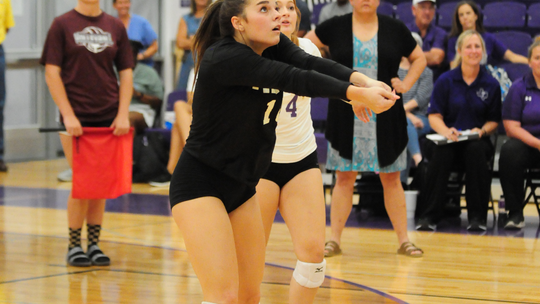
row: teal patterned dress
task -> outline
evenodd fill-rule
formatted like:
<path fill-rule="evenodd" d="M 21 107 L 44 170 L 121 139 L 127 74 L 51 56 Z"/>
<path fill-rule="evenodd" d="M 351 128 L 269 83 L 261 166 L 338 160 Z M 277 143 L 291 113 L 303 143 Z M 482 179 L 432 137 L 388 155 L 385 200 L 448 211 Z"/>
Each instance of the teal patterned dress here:
<path fill-rule="evenodd" d="M 333 149 L 329 142 L 328 153 L 326 168 L 330 170 L 345 171 L 370 172 L 379 172 L 388 173 L 401 171 L 405 169 L 406 165 L 406 148 L 400 155 L 395 162 L 388 166 L 380 168 L 377 153 L 377 136 L 376 123 L 377 115 L 372 113 L 370 122 L 364 123 L 355 116 L 354 127 L 353 160 L 342 158 L 337 150 Z M 353 35 L 354 55 L 353 68 L 357 71 L 362 73 L 373 79 L 377 79 L 378 62 L 377 41 L 377 35 L 372 39 L 364 43 Z"/>

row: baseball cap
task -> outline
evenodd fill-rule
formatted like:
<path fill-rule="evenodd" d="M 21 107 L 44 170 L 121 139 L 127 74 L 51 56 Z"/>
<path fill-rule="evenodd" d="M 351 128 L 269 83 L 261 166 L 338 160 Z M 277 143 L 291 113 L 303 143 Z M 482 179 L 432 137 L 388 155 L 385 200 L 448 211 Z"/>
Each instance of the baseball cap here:
<path fill-rule="evenodd" d="M 434 2 L 432 3 L 436 4 L 436 0 L 413 0 L 413 3 L 411 4 L 415 5 L 422 2 Z"/>

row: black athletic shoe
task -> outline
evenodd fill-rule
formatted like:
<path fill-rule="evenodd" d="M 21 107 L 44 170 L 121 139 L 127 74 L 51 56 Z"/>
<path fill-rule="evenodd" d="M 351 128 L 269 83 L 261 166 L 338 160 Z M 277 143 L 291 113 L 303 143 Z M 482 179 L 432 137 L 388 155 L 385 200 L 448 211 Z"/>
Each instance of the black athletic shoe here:
<path fill-rule="evenodd" d="M 8 167 L 7 166 L 3 160 L 0 160 L 0 172 L 6 172 L 8 171 Z"/>
<path fill-rule="evenodd" d="M 435 231 L 436 229 L 436 224 L 435 224 L 429 219 L 419 219 L 415 228 L 420 231 Z"/>
<path fill-rule="evenodd" d="M 509 230 L 518 230 L 524 228 L 525 225 L 523 213 L 518 212 L 510 215 L 504 227 L 504 229 Z"/>
<path fill-rule="evenodd" d="M 482 232 L 487 230 L 486 222 L 478 219 L 471 219 L 467 228 L 468 231 L 477 232 Z"/>

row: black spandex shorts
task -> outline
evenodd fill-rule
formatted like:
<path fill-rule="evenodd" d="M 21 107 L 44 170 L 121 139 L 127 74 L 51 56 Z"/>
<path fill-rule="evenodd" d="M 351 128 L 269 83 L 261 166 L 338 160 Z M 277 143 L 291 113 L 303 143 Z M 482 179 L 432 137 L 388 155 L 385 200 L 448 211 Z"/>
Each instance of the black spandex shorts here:
<path fill-rule="evenodd" d="M 228 213 L 233 211 L 255 195 L 255 187 L 242 183 L 219 171 L 203 163 L 187 152 L 183 151 L 171 179 L 169 196 L 170 198 L 171 209 L 177 204 L 186 201 L 198 198 L 211 196 L 220 199 L 223 203 Z"/>
<path fill-rule="evenodd" d="M 280 188 L 280 190 L 284 186 L 297 175 L 307 170 L 315 168 L 319 168 L 318 161 L 317 152 L 315 151 L 303 159 L 297 162 L 293 163 L 271 163 L 271 164 L 267 172 L 262 178 L 273 182 L 277 184 Z"/>
<path fill-rule="evenodd" d="M 80 121 L 82 127 L 110 127 L 114 120 L 103 120 L 105 121 L 90 122 Z M 62 125 L 64 125 L 63 123 L 62 121 Z"/>

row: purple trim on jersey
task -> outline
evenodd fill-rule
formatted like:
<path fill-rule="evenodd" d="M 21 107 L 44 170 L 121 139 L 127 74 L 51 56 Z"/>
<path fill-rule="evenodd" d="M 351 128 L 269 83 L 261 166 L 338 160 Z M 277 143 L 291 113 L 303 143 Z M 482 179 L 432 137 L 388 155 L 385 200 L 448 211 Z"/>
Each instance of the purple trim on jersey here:
<path fill-rule="evenodd" d="M 521 122 L 521 127 L 537 138 L 540 138 L 540 92 L 533 75 L 531 70 L 529 73 L 513 83 L 503 104 L 502 111 L 502 120 L 511 120 Z"/>

